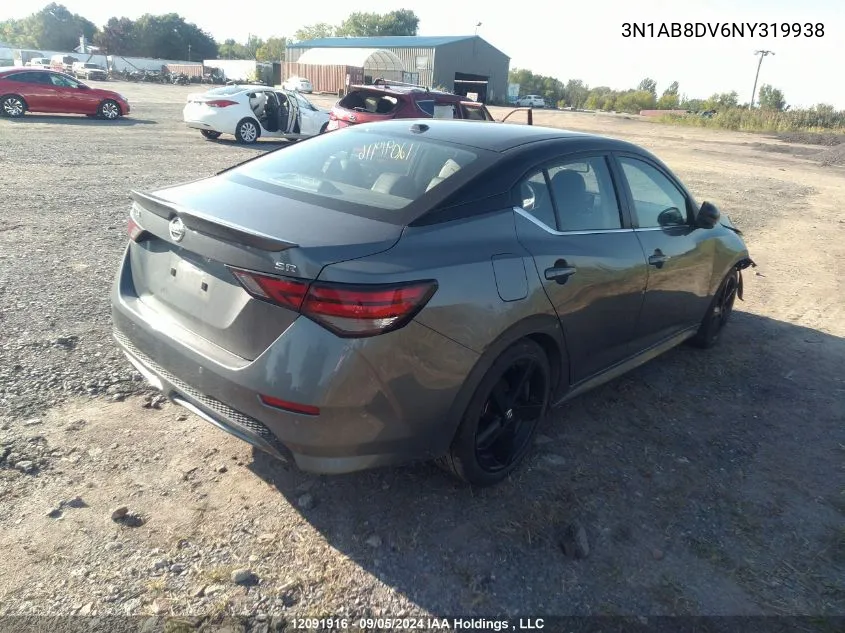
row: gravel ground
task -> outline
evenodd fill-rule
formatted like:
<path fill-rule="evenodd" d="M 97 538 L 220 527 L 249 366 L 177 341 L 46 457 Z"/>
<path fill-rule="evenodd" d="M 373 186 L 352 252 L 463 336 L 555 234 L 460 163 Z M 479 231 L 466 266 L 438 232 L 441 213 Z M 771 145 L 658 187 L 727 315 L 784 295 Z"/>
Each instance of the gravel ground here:
<path fill-rule="evenodd" d="M 209 142 L 182 127 L 180 113 L 187 87 L 116 84 L 133 101 L 133 117 L 113 123 L 70 117 L 29 116 L 19 121 L 0 120 L 0 329 L 0 549 L 0 614 L 186 615 L 210 618 L 236 614 L 374 614 L 640 615 L 681 614 L 845 614 L 845 396 L 845 319 L 841 268 L 845 253 L 845 174 L 759 145 L 783 142 L 754 135 L 668 127 L 627 118 L 556 112 L 539 113 L 535 122 L 601 132 L 644 144 L 674 167 L 701 199 L 715 200 L 746 232 L 758 268 L 746 273 L 746 299 L 717 350 L 679 349 L 553 412 L 525 469 L 498 488 L 472 492 L 426 463 L 332 478 L 308 476 L 264 456 L 150 393 L 111 342 L 108 291 L 125 243 L 129 188 L 148 189 L 213 173 L 276 145 L 267 141 L 248 148 L 227 141 Z"/>

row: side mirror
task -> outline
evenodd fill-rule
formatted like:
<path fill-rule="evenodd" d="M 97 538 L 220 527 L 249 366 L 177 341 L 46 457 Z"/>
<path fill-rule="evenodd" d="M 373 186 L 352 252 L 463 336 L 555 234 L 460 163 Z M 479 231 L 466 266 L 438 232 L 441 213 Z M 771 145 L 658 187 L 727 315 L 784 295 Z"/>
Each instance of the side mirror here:
<path fill-rule="evenodd" d="M 675 207 L 671 207 L 662 211 L 657 218 L 659 226 L 664 227 L 668 227 L 684 225 L 686 223 L 686 219 L 680 211 L 680 210 Z"/>
<path fill-rule="evenodd" d="M 696 217 L 696 225 L 701 228 L 705 228 L 709 229 L 714 227 L 720 222 L 720 211 L 715 205 L 709 202 L 704 201 L 701 206 Z"/>

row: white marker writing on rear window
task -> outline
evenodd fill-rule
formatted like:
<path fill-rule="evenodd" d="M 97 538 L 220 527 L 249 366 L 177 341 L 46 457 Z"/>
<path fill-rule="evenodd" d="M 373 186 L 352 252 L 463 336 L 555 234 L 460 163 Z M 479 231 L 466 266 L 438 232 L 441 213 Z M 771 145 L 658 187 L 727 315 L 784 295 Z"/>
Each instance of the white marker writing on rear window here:
<path fill-rule="evenodd" d="M 416 143 L 399 143 L 392 140 L 388 141 L 379 142 L 368 145 L 357 151 L 357 158 L 362 161 L 381 160 L 387 159 L 397 161 L 406 161 L 410 160 L 417 145 Z"/>

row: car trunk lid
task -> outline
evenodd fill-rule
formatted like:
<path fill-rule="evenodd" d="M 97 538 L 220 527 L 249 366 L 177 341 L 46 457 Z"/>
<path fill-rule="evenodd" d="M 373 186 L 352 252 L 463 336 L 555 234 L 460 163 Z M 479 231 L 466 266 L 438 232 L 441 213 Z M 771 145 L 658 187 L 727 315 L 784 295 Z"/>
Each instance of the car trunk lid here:
<path fill-rule="evenodd" d="M 393 246 L 400 237 L 403 226 L 328 209 L 292 199 L 240 181 L 233 175 L 224 175 L 151 193 L 132 192 L 130 263 L 134 293 L 148 309 L 229 352 L 249 360 L 256 358 L 298 317 L 298 312 L 255 299 L 246 292 L 233 273 L 232 268 L 304 280 L 315 280 L 324 266 L 381 252 Z"/>

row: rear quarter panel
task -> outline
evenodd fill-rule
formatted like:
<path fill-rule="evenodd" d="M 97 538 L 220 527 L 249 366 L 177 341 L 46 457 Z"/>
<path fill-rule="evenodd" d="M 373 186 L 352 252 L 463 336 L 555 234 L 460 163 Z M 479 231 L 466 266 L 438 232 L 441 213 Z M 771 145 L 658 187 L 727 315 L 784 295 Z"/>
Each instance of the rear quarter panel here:
<path fill-rule="evenodd" d="M 478 353 L 482 353 L 507 330 L 521 320 L 533 315 L 547 315 L 556 323 L 556 316 L 540 282 L 531 256 L 517 240 L 512 209 L 504 209 L 489 214 L 427 226 L 405 228 L 399 242 L 392 249 L 371 256 L 326 267 L 319 278 L 339 282 L 379 283 L 431 279 L 436 279 L 440 287 L 415 320 Z"/>

